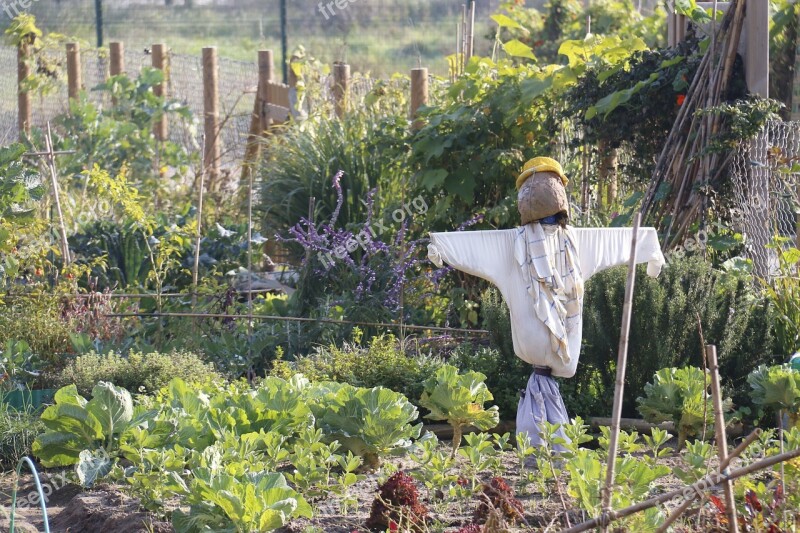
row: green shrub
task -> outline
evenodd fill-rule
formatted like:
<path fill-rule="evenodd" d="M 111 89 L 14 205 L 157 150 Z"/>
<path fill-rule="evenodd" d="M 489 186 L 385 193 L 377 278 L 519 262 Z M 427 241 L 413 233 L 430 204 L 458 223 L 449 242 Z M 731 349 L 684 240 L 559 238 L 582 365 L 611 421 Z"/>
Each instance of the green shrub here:
<path fill-rule="evenodd" d="M 133 392 L 151 393 L 164 387 L 174 378 L 180 378 L 186 381 L 204 381 L 208 379 L 223 379 L 221 375 L 213 369 L 213 365 L 205 362 L 197 355 L 190 352 L 175 351 L 170 353 L 154 352 L 150 353 L 132 352 L 126 356 L 115 353 L 99 354 L 92 352 L 80 356 L 71 361 L 58 377 L 59 386 L 75 384 L 80 394 L 89 396 L 93 388 L 99 381 L 105 381 Z"/>
<path fill-rule="evenodd" d="M 703 349 L 698 322 L 699 315 L 704 343 L 717 345 L 721 378 L 736 405 L 750 404 L 747 375 L 760 364 L 774 362 L 773 353 L 774 336 L 767 304 L 753 296 L 752 281 L 727 275 L 699 257 L 672 258 L 657 279 L 645 275 L 644 265 L 639 266 L 634 296 L 623 412 L 625 416 L 635 416 L 635 398 L 643 396 L 646 383 L 660 369 L 667 367 L 702 366 Z M 574 380 L 580 384 L 595 381 L 599 388 L 600 412 L 610 412 L 616 373 L 616 366 L 626 275 L 626 268 L 620 267 L 599 273 L 588 282 L 585 294 L 583 340 L 581 362 Z"/>
<path fill-rule="evenodd" d="M 445 363 L 437 357 L 419 353 L 408 355 L 403 350 L 393 335 L 383 335 L 372 339 L 367 347 L 356 344 L 345 344 L 340 348 L 333 346 L 318 349 L 309 355 L 299 357 L 293 362 L 279 360 L 273 365 L 272 375 L 287 379 L 295 373 L 301 373 L 312 381 L 335 381 L 368 388 L 381 386 L 403 394 L 415 404 L 423 392 L 423 382 Z"/>
<path fill-rule="evenodd" d="M 17 410 L 10 408 L 8 404 L 0 401 L 0 467 L 4 470 L 13 470 L 20 459 L 25 456 L 30 454 L 33 442 L 38 434 L 44 430 L 44 425 L 40 422 L 38 414 L 31 409 Z"/>

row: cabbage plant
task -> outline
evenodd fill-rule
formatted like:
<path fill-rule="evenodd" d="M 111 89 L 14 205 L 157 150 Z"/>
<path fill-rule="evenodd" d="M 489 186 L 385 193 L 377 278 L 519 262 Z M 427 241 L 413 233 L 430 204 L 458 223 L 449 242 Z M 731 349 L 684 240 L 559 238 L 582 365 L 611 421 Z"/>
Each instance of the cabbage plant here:
<path fill-rule="evenodd" d="M 455 457 L 462 438 L 463 428 L 470 425 L 484 431 L 491 429 L 499 423 L 499 411 L 497 405 L 486 409 L 483 404 L 494 399 L 484 382 L 487 376 L 479 372 L 469 371 L 460 375 L 457 368 L 451 365 L 444 365 L 432 376 L 425 381 L 424 390 L 420 399 L 420 405 L 432 411 L 424 417 L 434 420 L 446 420 L 454 429 L 451 457 Z"/>
<path fill-rule="evenodd" d="M 752 399 L 754 403 L 763 407 L 785 412 L 789 418 L 791 426 L 800 426 L 800 372 L 787 364 L 771 366 L 761 365 L 749 374 L 747 379 L 752 389 Z"/>
<path fill-rule="evenodd" d="M 673 421 L 678 432 L 678 450 L 681 450 L 688 436 L 697 436 L 704 427 L 713 428 L 714 416 L 713 404 L 709 390 L 710 376 L 701 369 L 696 367 L 673 368 L 657 370 L 653 381 L 644 386 L 645 396 L 637 398 L 639 412 L 648 422 L 658 423 Z M 731 409 L 731 400 L 726 398 L 723 402 L 723 413 Z"/>

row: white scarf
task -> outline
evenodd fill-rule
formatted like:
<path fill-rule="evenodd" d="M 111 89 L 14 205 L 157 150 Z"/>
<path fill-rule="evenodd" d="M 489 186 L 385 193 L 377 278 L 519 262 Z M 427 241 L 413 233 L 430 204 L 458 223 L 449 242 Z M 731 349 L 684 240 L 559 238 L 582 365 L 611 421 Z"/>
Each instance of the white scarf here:
<path fill-rule="evenodd" d="M 574 236 L 570 228 L 559 228 L 556 235 L 557 239 L 548 238 L 541 224 L 533 222 L 519 228 L 515 244 L 515 258 L 519 265 L 537 316 L 550 329 L 551 347 L 564 363 L 569 363 L 568 334 L 581 323 L 584 285 L 577 254 Z M 551 262 L 554 258 L 558 265 L 563 252 L 563 263 L 561 271 L 554 269 Z M 552 249 L 555 242 L 558 249 Z"/>

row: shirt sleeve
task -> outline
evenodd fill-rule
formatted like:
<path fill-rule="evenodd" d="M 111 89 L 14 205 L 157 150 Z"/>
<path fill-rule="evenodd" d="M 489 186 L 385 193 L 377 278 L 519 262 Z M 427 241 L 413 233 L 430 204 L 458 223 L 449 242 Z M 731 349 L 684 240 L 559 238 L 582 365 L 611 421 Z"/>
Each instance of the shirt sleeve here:
<path fill-rule="evenodd" d="M 588 279 L 596 273 L 608 268 L 627 263 L 630 258 L 632 234 L 632 228 L 573 228 L 578 244 L 578 250 L 583 279 Z M 636 264 L 648 263 L 647 274 L 652 277 L 658 276 L 665 261 L 655 228 L 650 227 L 641 227 L 638 234 L 636 250 Z"/>
<path fill-rule="evenodd" d="M 460 271 L 479 277 L 498 285 L 498 281 L 502 280 L 514 263 L 513 249 L 514 235 L 515 230 L 485 230 L 483 231 L 466 231 L 439 233 L 431 233 L 431 242 L 428 247 L 428 258 L 435 264 L 440 267 L 445 263 Z"/>

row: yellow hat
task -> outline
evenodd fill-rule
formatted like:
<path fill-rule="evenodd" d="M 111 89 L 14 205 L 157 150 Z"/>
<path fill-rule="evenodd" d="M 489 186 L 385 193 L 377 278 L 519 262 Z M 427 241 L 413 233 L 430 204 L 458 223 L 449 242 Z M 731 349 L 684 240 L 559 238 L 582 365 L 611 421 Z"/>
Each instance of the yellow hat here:
<path fill-rule="evenodd" d="M 529 177 L 538 172 L 553 172 L 559 176 L 564 186 L 568 185 L 568 180 L 560 164 L 554 159 L 547 157 L 536 157 L 526 162 L 516 181 L 516 187 L 518 191 L 522 185 Z"/>

